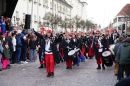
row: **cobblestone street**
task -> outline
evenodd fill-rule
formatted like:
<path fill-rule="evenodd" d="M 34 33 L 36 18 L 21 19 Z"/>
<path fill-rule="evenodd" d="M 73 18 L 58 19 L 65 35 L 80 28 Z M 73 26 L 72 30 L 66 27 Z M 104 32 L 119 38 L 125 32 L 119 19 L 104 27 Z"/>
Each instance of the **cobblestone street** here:
<path fill-rule="evenodd" d="M 2 70 L 4 71 L 0 72 L 0 86 L 114 86 L 117 81 L 116 78 L 116 76 L 114 76 L 113 69 L 113 67 L 107 68 L 105 69 L 107 70 L 96 70 L 97 64 L 96 66 L 95 59 L 89 60 L 91 59 L 87 59 L 86 62 L 83 62 L 79 65 L 81 66 L 74 66 L 72 70 L 67 70 L 64 62 L 57 65 L 56 64 L 55 73 L 55 77 L 53 78 L 48 78 L 46 77 L 46 73 L 45 69 L 40 69 L 38 68 L 39 64 L 38 61 L 34 63 L 22 64 L 16 64 L 12 65 L 12 68 L 7 70 Z"/>

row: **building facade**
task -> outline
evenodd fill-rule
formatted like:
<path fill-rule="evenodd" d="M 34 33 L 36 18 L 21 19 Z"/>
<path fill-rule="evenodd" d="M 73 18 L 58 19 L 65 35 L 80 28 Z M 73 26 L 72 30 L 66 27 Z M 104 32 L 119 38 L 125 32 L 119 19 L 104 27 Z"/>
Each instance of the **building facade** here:
<path fill-rule="evenodd" d="M 33 28 L 38 31 L 40 31 L 40 28 L 43 27 L 46 29 L 51 29 L 53 28 L 49 26 L 51 25 L 45 26 L 44 27 L 43 23 L 46 22 L 48 21 L 44 19 L 44 18 L 47 13 L 52 13 L 50 14 L 56 15 L 60 17 L 61 17 L 62 20 L 66 19 L 64 18 L 70 19 L 70 22 L 68 23 L 71 23 L 71 19 L 75 16 L 78 15 L 81 19 L 85 19 L 86 15 L 85 12 L 86 14 L 86 9 L 85 9 L 87 5 L 85 2 L 83 3 L 78 0 L 18 0 L 18 2 L 16 6 L 15 10 L 13 14 L 12 21 L 13 24 L 16 25 L 24 26 L 25 24 L 25 18 L 26 14 L 30 14 L 31 16 L 31 28 Z M 57 25 L 57 28 L 56 26 L 55 31 L 63 31 L 65 30 L 61 28 L 61 27 Z"/>

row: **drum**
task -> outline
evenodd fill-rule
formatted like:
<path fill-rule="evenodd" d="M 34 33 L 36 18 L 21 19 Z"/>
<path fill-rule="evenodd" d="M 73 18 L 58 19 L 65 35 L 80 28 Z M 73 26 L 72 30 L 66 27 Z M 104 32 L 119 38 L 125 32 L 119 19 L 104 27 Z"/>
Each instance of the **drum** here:
<path fill-rule="evenodd" d="M 78 61 L 78 54 L 77 56 L 78 50 L 74 49 L 76 50 L 70 50 L 68 53 L 69 58 L 70 57 L 74 64 L 76 64 Z"/>
<path fill-rule="evenodd" d="M 68 56 L 73 56 L 75 54 L 75 50 L 71 50 L 68 52 Z"/>
<path fill-rule="evenodd" d="M 106 66 L 109 67 L 113 65 L 113 60 L 112 59 L 111 52 L 109 51 L 105 51 L 102 53 L 103 59 L 103 61 Z"/>

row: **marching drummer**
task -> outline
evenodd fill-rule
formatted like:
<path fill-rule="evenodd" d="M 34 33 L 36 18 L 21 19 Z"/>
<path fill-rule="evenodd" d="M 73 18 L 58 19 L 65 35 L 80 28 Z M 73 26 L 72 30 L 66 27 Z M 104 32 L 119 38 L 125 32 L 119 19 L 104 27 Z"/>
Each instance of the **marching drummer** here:
<path fill-rule="evenodd" d="M 66 62 L 66 69 L 72 69 L 72 61 L 70 57 L 69 58 L 68 53 L 71 47 L 70 34 L 68 33 L 66 33 L 65 36 L 64 40 L 63 38 L 62 46 L 64 49 L 64 59 Z"/>
<path fill-rule="evenodd" d="M 96 60 L 96 61 L 98 65 L 97 69 L 101 69 L 101 62 L 102 64 L 103 71 L 105 69 L 102 57 L 102 51 L 101 46 L 102 48 L 101 43 L 99 40 L 100 35 L 100 31 L 98 30 L 97 29 L 96 33 L 93 44 L 95 54 Z"/>

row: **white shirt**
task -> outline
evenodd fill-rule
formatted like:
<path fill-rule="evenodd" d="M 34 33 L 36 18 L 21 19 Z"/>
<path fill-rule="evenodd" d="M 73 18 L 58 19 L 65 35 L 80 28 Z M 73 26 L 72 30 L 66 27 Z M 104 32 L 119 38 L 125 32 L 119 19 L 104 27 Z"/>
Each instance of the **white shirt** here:
<path fill-rule="evenodd" d="M 50 48 L 50 40 L 47 39 L 46 41 L 45 48 L 45 54 L 54 54 L 51 52 L 52 53 L 47 53 L 50 52 L 51 51 Z M 48 52 L 47 52 L 47 51 L 48 51 Z"/>
<path fill-rule="evenodd" d="M 12 39 L 12 40 L 14 51 L 16 51 L 16 40 L 14 36 Z"/>

